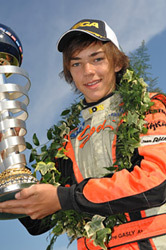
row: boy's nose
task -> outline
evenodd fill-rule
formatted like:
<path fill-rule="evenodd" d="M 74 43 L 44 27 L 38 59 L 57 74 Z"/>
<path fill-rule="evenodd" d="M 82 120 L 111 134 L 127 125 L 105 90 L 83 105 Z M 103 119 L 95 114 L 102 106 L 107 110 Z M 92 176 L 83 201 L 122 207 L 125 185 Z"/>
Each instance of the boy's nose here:
<path fill-rule="evenodd" d="M 94 66 L 90 63 L 86 63 L 84 66 L 84 74 L 86 75 L 95 73 L 94 72 Z"/>

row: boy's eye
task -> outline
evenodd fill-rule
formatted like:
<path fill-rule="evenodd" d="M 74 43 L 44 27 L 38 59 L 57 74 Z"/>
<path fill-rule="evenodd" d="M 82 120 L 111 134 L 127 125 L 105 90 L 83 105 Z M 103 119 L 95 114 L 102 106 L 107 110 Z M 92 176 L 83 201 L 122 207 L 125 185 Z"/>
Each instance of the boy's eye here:
<path fill-rule="evenodd" d="M 78 63 L 74 63 L 70 65 L 73 67 L 76 67 L 80 65 L 80 63 L 76 62 Z"/>
<path fill-rule="evenodd" d="M 104 59 L 100 57 L 101 58 L 96 58 L 95 60 L 96 62 L 101 61 Z"/>

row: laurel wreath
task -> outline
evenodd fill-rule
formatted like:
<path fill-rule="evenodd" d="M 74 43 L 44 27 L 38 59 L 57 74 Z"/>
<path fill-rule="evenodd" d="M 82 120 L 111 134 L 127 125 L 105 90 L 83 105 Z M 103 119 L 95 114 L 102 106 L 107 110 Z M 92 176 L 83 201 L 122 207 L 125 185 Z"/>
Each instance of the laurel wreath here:
<path fill-rule="evenodd" d="M 153 104 L 150 99 L 147 90 L 147 85 L 142 78 L 140 78 L 131 70 L 127 70 L 122 79 L 116 91 L 122 98 L 123 102 L 123 115 L 119 118 L 123 121 L 115 132 L 117 136 L 117 159 L 115 163 L 107 169 L 112 173 L 112 171 L 119 171 L 125 168 L 131 168 L 131 158 L 135 149 L 140 146 L 140 134 L 147 134 L 147 129 L 145 125 L 145 114 Z M 69 135 L 70 131 L 76 128 L 80 123 L 82 104 L 82 100 L 81 102 L 72 104 L 70 108 L 63 111 L 61 115 L 62 121 L 61 119 L 57 125 L 53 125 L 47 132 L 48 142 L 41 146 L 36 133 L 33 136 L 33 140 L 34 148 L 31 144 L 27 142 L 27 148 L 31 150 L 29 161 L 34 169 L 34 177 L 39 172 L 41 175 L 40 183 L 49 183 L 53 185 L 65 185 L 65 180 L 62 179 L 60 173 L 57 169 L 54 161 L 55 157 L 60 158 L 66 158 L 64 144 L 67 140 L 65 136 Z M 69 240 L 69 244 L 79 237 L 85 237 L 93 240 L 93 244 L 100 247 L 105 250 L 106 246 L 110 239 L 115 225 L 119 225 L 126 222 L 125 214 L 119 214 L 106 217 L 98 215 L 93 216 L 86 213 L 79 213 L 73 210 L 69 210 L 67 211 L 59 211 L 53 215 L 51 219 L 54 226 L 51 232 L 50 243 L 46 250 L 50 250 L 55 242 L 58 236 L 64 233 L 67 233 Z"/>

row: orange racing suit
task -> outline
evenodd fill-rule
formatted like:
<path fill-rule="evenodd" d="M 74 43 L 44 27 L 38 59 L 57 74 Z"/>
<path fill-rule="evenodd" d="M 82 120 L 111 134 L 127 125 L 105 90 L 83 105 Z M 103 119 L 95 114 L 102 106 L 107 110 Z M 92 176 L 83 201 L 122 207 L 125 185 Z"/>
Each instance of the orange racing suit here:
<path fill-rule="evenodd" d="M 124 250 L 145 250 L 158 249 L 162 250 L 166 249 L 166 226 L 165 222 L 166 218 L 166 118 L 166 98 L 160 94 L 152 94 L 151 97 L 154 104 L 149 112 L 147 112 L 146 117 L 148 131 L 146 135 L 141 135 L 141 141 L 140 146 L 134 151 L 132 159 L 132 167 L 114 173 L 107 177 L 102 177 L 108 173 L 106 169 L 116 160 L 116 136 L 113 130 L 116 129 L 122 109 L 120 105 L 121 101 L 118 95 L 115 94 L 97 103 L 92 104 L 83 109 L 82 114 L 85 121 L 84 125 L 71 133 L 69 141 L 66 145 L 68 160 L 60 160 L 59 169 L 66 178 L 70 174 L 70 187 L 58 187 L 58 194 L 62 209 L 74 209 L 80 212 L 87 212 L 93 214 L 98 214 L 104 216 L 109 216 L 115 214 L 126 213 L 127 223 L 115 227 L 112 236 L 112 238 L 108 244 L 107 249 Z M 101 250 L 101 248 L 93 245 L 93 242 L 81 237 L 78 241 L 78 250 Z M 28 224 L 23 217 L 22 222 L 32 234 L 37 234 L 42 232 L 36 229 L 36 233 L 31 223 L 31 229 L 28 229 Z M 156 112 L 151 112 L 154 108 Z"/>

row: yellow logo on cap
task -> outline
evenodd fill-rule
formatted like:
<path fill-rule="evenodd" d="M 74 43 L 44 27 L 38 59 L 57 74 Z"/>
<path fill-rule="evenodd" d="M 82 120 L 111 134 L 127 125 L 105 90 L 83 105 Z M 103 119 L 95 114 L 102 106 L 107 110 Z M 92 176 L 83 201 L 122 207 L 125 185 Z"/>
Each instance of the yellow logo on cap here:
<path fill-rule="evenodd" d="M 77 29 L 79 27 L 83 27 L 88 26 L 89 27 L 93 26 L 97 28 L 99 28 L 99 24 L 96 22 L 91 22 L 88 21 L 84 22 L 80 22 L 71 28 L 73 29 Z"/>
<path fill-rule="evenodd" d="M 88 32 L 95 35 L 96 36 L 101 38 L 105 38 L 105 36 L 103 36 L 94 32 L 87 30 L 86 31 Z"/>

